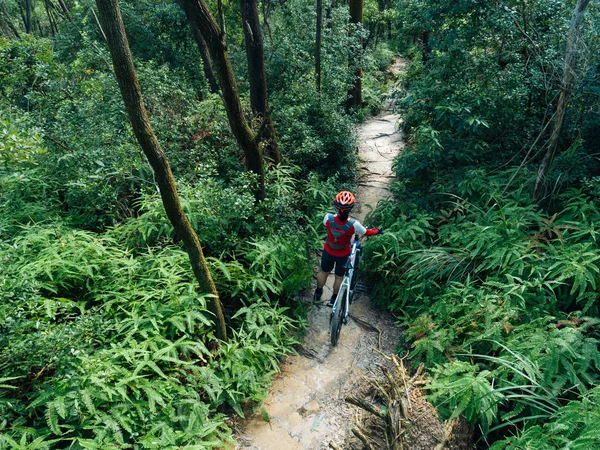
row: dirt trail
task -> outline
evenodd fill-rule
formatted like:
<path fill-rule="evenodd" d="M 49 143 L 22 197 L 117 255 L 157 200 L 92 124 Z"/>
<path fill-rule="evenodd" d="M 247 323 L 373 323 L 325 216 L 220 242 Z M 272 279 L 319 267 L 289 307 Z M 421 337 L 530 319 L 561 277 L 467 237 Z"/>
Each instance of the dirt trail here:
<path fill-rule="evenodd" d="M 389 354 L 396 349 L 399 331 L 388 314 L 371 309 L 367 293 L 360 293 L 351 307 L 351 315 L 372 326 L 367 326 L 351 319 L 342 329 L 338 344 L 335 348 L 330 345 L 329 324 L 330 308 L 323 306 L 314 307 L 309 314 L 309 327 L 301 354 L 289 357 L 281 364 L 281 373 L 276 376 L 263 407 L 268 416 L 259 410 L 242 424 L 236 438 L 240 444 L 236 449 L 253 450 L 312 450 L 327 449 L 330 441 L 341 445 L 350 433 L 355 408 L 345 403 L 344 396 L 357 390 L 357 381 L 384 359 L 374 351 L 381 339 L 381 351 Z M 387 187 L 393 178 L 391 167 L 393 158 L 404 145 L 397 127 L 400 117 L 391 112 L 391 104 L 388 100 L 383 112 L 367 121 L 358 128 L 361 169 L 358 194 L 359 208 L 351 214 L 361 222 L 376 205 L 378 200 L 390 195 Z M 322 298 L 330 299 L 333 276 L 330 276 Z M 395 75 L 402 69 L 402 62 L 398 61 L 391 69 Z"/>

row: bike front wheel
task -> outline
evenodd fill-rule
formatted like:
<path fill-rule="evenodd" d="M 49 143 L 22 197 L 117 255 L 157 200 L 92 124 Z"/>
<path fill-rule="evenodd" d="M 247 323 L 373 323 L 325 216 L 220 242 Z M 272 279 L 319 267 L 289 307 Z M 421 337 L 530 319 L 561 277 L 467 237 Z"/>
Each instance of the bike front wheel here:
<path fill-rule="evenodd" d="M 354 265 L 352 278 L 350 284 L 350 303 L 352 303 L 353 299 L 356 289 L 356 285 L 358 281 L 359 273 L 359 268 L 361 260 L 362 253 L 363 252 L 359 249 L 356 254 L 354 262 Z"/>
<path fill-rule="evenodd" d="M 340 289 L 336 298 L 335 305 L 334 304 L 335 310 L 331 319 L 331 345 L 336 346 L 338 341 L 340 332 L 342 327 L 346 311 L 346 297 L 348 289 L 347 285 L 343 284 Z"/>

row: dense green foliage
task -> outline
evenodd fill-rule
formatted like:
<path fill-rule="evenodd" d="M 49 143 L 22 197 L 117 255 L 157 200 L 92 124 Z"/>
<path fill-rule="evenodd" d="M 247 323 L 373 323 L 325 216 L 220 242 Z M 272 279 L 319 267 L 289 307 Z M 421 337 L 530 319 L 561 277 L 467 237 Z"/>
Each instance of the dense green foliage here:
<path fill-rule="evenodd" d="M 538 205 L 532 197 L 536 171 L 550 134 L 552 112 L 560 86 L 564 45 L 574 2 L 533 1 L 482 6 L 473 2 L 427 2 L 409 0 L 401 2 L 399 22 L 407 38 L 401 43 L 411 57 L 398 99 L 409 144 L 394 163 L 399 181 L 392 187 L 396 198 L 380 205 L 375 218 L 390 231 L 380 239 L 368 241 L 366 249 L 377 298 L 402 318 L 413 359 L 425 362 L 432 372 L 428 395 L 445 418 L 463 415 L 474 426 L 482 447 L 521 449 L 598 448 L 599 444 L 597 388 L 600 383 L 600 313 L 597 291 L 600 281 L 600 258 L 597 228 L 600 218 L 597 183 L 598 123 L 597 71 L 597 5 L 591 5 L 581 33 L 582 42 L 576 71 L 576 91 L 568 107 L 558 154 L 549 176 L 554 191 Z"/>
<path fill-rule="evenodd" d="M 245 171 L 243 157 L 232 136 L 220 95 L 210 94 L 185 16 L 174 2 L 160 0 L 120 1 L 140 83 L 153 125 L 176 176 L 183 206 L 206 252 L 233 336 L 226 344 L 215 340 L 204 293 L 198 291 L 186 256 L 164 212 L 151 171 L 131 131 L 112 71 L 109 54 L 94 16 L 94 1 L 6 1 L 0 7 L 0 406 L 0 448 L 215 448 L 231 439 L 225 415 L 261 401 L 281 357 L 291 352 L 305 321 L 291 299 L 309 285 L 313 270 L 311 251 L 320 244 L 318 222 L 336 189 L 351 186 L 357 163 L 353 123 L 380 108 L 383 72 L 393 56 L 384 38 L 411 58 L 396 98 L 408 144 L 395 163 L 394 199 L 382 202 L 371 218 L 389 232 L 364 246 L 375 297 L 401 318 L 413 359 L 425 362 L 431 373 L 428 395 L 444 417 L 463 415 L 474 428 L 482 447 L 521 449 L 587 449 L 599 447 L 600 317 L 597 295 L 600 278 L 597 225 L 600 221 L 598 82 L 598 5 L 588 6 L 577 48 L 575 78 L 556 156 L 547 177 L 550 195 L 535 203 L 532 194 L 538 164 L 547 147 L 563 75 L 562 65 L 573 2 L 511 0 L 492 4 L 463 0 L 400 0 L 394 9 L 385 1 L 365 1 L 365 23 L 349 34 L 347 5 L 325 4 L 320 93 L 314 89 L 314 3 L 297 0 L 262 4 L 269 99 L 284 165 L 267 169 L 266 200 L 256 203 L 252 194 L 256 179 Z M 224 2 L 229 54 L 245 105 L 249 94 L 238 4 Z M 342 108 L 358 64 L 364 68 L 364 108 L 349 113 Z M 32 6 L 30 23 L 24 8 Z"/>
<path fill-rule="evenodd" d="M 176 177 L 183 207 L 203 246 L 233 336 L 226 343 L 215 340 L 206 294 L 199 292 L 186 255 L 165 214 L 152 173 L 131 131 L 106 47 L 94 15 L 95 2 L 9 0 L 0 7 L 0 351 L 0 448 L 217 448 L 232 440 L 226 414 L 240 414 L 265 398 L 268 383 L 283 356 L 291 352 L 305 325 L 302 308 L 291 300 L 311 283 L 314 267 L 312 251 L 321 244 L 319 222 L 337 188 L 353 185 L 356 157 L 354 121 L 367 112 L 344 112 L 345 95 L 352 79 L 348 50 L 359 42 L 345 31 L 349 13 L 344 5 L 330 7 L 323 42 L 323 91 L 314 90 L 314 36 L 314 6 L 295 0 L 265 9 L 266 63 L 273 117 L 285 165 L 267 168 L 266 200 L 256 203 L 252 193 L 256 180 L 245 169 L 242 153 L 233 139 L 220 95 L 210 94 L 185 15 L 173 1 L 120 1 L 137 73 L 151 121 Z M 244 104 L 249 114 L 247 75 L 239 11 L 236 3 L 224 4 L 230 56 Z M 363 50 L 358 60 L 369 72 L 369 101 L 364 111 L 378 108 L 381 73 L 391 60 L 392 53 L 382 46 Z M 30 4 L 33 29 L 27 30 L 25 9 Z"/>

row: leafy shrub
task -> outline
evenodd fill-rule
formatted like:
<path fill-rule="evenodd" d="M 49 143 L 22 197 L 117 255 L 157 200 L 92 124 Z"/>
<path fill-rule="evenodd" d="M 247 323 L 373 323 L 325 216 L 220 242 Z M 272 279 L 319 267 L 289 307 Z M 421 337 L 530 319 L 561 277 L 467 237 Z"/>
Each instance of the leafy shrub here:
<path fill-rule="evenodd" d="M 547 420 L 544 424 L 528 426 L 516 435 L 496 442 L 490 448 L 494 450 L 519 450 L 523 449 L 534 450 L 549 450 L 569 448 L 575 450 L 581 450 L 595 448 L 600 444 L 600 436 L 598 432 L 600 424 L 600 411 L 597 406 L 600 402 L 600 390 L 597 386 L 588 391 L 578 400 L 572 401 L 556 410 Z"/>
<path fill-rule="evenodd" d="M 249 291 L 246 296 L 250 306 L 242 309 L 232 318 L 237 331 L 229 343 L 215 346 L 210 315 L 204 295 L 199 294 L 190 270 L 187 255 L 174 247 L 139 249 L 133 254 L 108 236 L 58 227 L 48 229 L 32 228 L 0 250 L 0 259 L 7 268 L 0 277 L 0 293 L 5 300 L 0 305 L 0 354 L 2 431 L 0 447 L 12 448 L 16 445 L 55 448 L 73 444 L 88 448 L 103 448 L 114 445 L 129 448 L 139 445 L 151 448 L 215 448 L 230 440 L 230 432 L 220 411 L 224 405 L 241 412 L 241 403 L 264 399 L 266 381 L 277 367 L 277 359 L 288 353 L 295 342 L 288 332 L 296 325 L 283 309 L 258 300 L 261 292 Z M 260 270 L 255 269 L 254 281 L 260 280 Z"/>
<path fill-rule="evenodd" d="M 26 223 L 43 221 L 55 214 L 55 201 L 48 182 L 45 178 L 44 170 L 40 166 L 47 151 L 44 147 L 42 130 L 32 124 L 34 120 L 29 114 L 22 113 L 18 110 L 14 110 L 0 102 L 0 116 L 5 117 L 0 123 L 0 202 L 3 212 L 0 222 L 0 235 L 11 235 L 17 231 L 18 226 Z"/>
<path fill-rule="evenodd" d="M 445 418 L 463 414 L 472 424 L 479 423 L 484 436 L 493 430 L 506 432 L 505 426 L 530 424 L 550 419 L 566 400 L 575 400 L 598 382 L 597 370 L 600 360 L 597 343 L 598 327 L 594 292 L 600 279 L 593 225 L 599 211 L 579 191 L 563 197 L 563 210 L 550 216 L 530 203 L 528 195 L 514 191 L 502 196 L 497 178 L 487 175 L 487 187 L 473 192 L 468 201 L 448 194 L 453 200 L 434 218 L 394 216 L 404 209 L 393 204 L 390 210 L 376 213 L 392 232 L 366 244 L 377 296 L 385 300 L 389 308 L 402 314 L 407 336 L 412 343 L 411 357 L 425 361 L 434 373 L 429 395 Z M 487 174 L 482 172 L 467 181 L 477 184 Z"/>

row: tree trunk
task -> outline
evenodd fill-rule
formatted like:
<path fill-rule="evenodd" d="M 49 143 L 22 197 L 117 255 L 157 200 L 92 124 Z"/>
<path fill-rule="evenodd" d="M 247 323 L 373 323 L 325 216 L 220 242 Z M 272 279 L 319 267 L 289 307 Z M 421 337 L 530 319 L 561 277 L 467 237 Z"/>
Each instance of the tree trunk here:
<path fill-rule="evenodd" d="M 206 44 L 199 30 L 195 24 L 190 23 L 190 27 L 198 48 L 203 65 L 204 73 L 207 79 L 209 84 L 210 92 L 215 93 L 219 93 L 219 87 L 215 76 L 213 70 L 212 65 Z"/>
<path fill-rule="evenodd" d="M 99 14 L 107 39 L 113 63 L 115 75 L 136 137 L 154 171 L 165 210 L 177 234 L 183 241 L 191 263 L 193 271 L 203 293 L 212 294 L 208 304 L 209 310 L 213 313 L 217 337 L 223 340 L 227 339 L 225 322 L 216 288 L 209 271 L 198 239 L 181 206 L 174 179 L 166 156 L 162 150 L 150 124 L 136 75 L 117 0 L 96 0 Z"/>
<path fill-rule="evenodd" d="M 17 28 L 12 22 L 10 17 L 7 11 L 6 10 L 5 5 L 2 5 L 3 20 L 18 40 L 19 38 L 20 40 L 20 34 Z"/>
<path fill-rule="evenodd" d="M 264 56 L 263 39 L 260 24 L 257 0 L 240 0 L 242 17 L 249 78 L 251 107 L 254 115 L 261 123 L 257 138 L 261 140 L 263 147 L 263 155 L 274 164 L 279 164 L 281 160 L 271 116 L 269 109 L 264 62 Z"/>
<path fill-rule="evenodd" d="M 427 64 L 432 49 L 431 48 L 429 40 L 429 36 L 430 34 L 428 30 L 422 32 L 422 43 L 423 49 L 422 62 L 424 65 Z"/>
<path fill-rule="evenodd" d="M 553 118 L 553 127 L 549 143 L 548 148 L 539 166 L 534 191 L 534 198 L 539 201 L 546 195 L 546 176 L 551 167 L 555 155 L 564 121 L 567 106 L 570 99 L 575 79 L 575 67 L 577 55 L 579 36 L 579 30 L 584 17 L 584 14 L 590 0 L 578 0 L 572 15 L 566 44 L 561 91 L 560 90 L 556 111 Z"/>
<path fill-rule="evenodd" d="M 52 36 L 55 36 L 58 29 L 52 17 L 51 12 L 51 8 L 49 4 L 48 0 L 44 0 L 44 4 L 47 15 L 49 22 Z"/>
<path fill-rule="evenodd" d="M 192 35 L 196 43 L 202 60 L 204 73 L 209 84 L 210 93 L 218 93 L 219 89 L 213 70 L 206 43 L 204 40 L 200 31 L 194 22 L 188 17 L 188 23 L 189 23 Z M 175 0 L 176 3 L 185 11 L 183 7 L 182 0 Z"/>
<path fill-rule="evenodd" d="M 26 0 L 25 5 L 25 12 L 26 16 L 25 21 L 25 27 L 27 35 L 32 33 L 32 6 L 31 1 L 33 0 Z"/>
<path fill-rule="evenodd" d="M 263 0 L 262 2 L 263 20 L 264 26 L 267 31 L 268 31 L 269 39 L 272 46 L 274 43 L 271 28 L 269 24 L 268 18 L 270 13 L 271 7 L 270 1 L 268 0 Z"/>
<path fill-rule="evenodd" d="M 315 66 L 316 88 L 317 91 L 320 91 L 321 85 L 321 49 L 322 27 L 322 0 L 316 0 L 316 28 L 315 51 Z"/>
<path fill-rule="evenodd" d="M 229 60 L 226 45 L 222 33 L 204 0 L 183 0 L 184 8 L 189 17 L 196 25 L 200 31 L 206 43 L 220 83 L 225 107 L 232 132 L 245 155 L 247 168 L 258 176 L 259 185 L 255 193 L 256 200 L 264 200 L 264 165 L 262 153 L 258 140 L 246 120 L 237 89 L 236 81 Z"/>
<path fill-rule="evenodd" d="M 219 22 L 219 26 L 221 31 L 221 39 L 224 41 L 226 33 L 226 29 L 224 13 L 223 2 L 222 0 L 217 0 L 217 6 Z"/>
<path fill-rule="evenodd" d="M 58 2 L 63 12 L 63 13 L 68 14 L 69 12 L 69 10 L 64 1 L 65 0 L 58 0 Z"/>
<path fill-rule="evenodd" d="M 361 107 L 362 103 L 362 67 L 359 67 L 354 74 L 354 80 L 352 88 L 348 92 L 348 97 L 347 107 L 349 108 L 355 106 Z M 357 25 L 362 24 L 363 16 L 364 0 L 350 0 L 350 23 Z M 354 57 L 356 58 L 360 58 L 360 53 L 362 50 L 362 38 Z"/>

